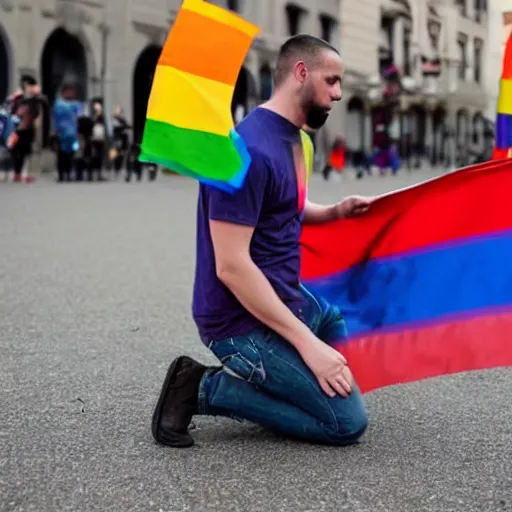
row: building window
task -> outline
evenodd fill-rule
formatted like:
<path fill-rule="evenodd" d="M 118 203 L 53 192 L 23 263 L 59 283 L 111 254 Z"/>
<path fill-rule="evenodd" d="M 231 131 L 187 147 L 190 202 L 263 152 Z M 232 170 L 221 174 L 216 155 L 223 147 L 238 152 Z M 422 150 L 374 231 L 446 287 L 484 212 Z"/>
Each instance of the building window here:
<path fill-rule="evenodd" d="M 227 8 L 232 11 L 237 12 L 239 12 L 239 1 L 237 0 L 227 0 Z"/>
<path fill-rule="evenodd" d="M 480 38 L 475 38 L 474 43 L 474 80 L 477 84 L 481 82 L 481 76 L 482 56 L 483 42 Z"/>
<path fill-rule="evenodd" d="M 298 6 L 294 4 L 286 4 L 286 10 L 288 26 L 289 35 L 293 36 L 298 34 L 300 30 L 300 25 L 301 19 L 306 12 L 305 10 Z"/>
<path fill-rule="evenodd" d="M 325 14 L 320 14 L 319 18 L 321 26 L 321 38 L 327 42 L 332 43 L 333 34 L 336 26 L 336 20 L 330 16 Z"/>
<path fill-rule="evenodd" d="M 428 23 L 428 31 L 430 43 L 431 50 L 433 51 L 437 57 L 439 53 L 439 39 L 441 28 L 441 24 L 436 21 L 430 20 Z"/>
<path fill-rule="evenodd" d="M 404 32 L 403 51 L 404 60 L 403 65 L 403 74 L 406 76 L 411 76 L 411 42 L 412 32 L 410 28 L 405 28 Z"/>
<path fill-rule="evenodd" d="M 379 67 L 381 74 L 385 68 L 387 68 L 393 64 L 393 17 L 382 16 L 381 19 L 379 39 Z"/>
<path fill-rule="evenodd" d="M 467 16 L 467 0 L 456 0 L 456 6 L 457 4 L 460 8 L 460 12 L 462 16 Z"/>
<path fill-rule="evenodd" d="M 267 101 L 271 97 L 272 91 L 272 74 L 270 66 L 268 64 L 264 64 L 260 70 L 260 99 L 263 101 Z"/>
<path fill-rule="evenodd" d="M 381 34 L 381 41 L 386 44 L 387 48 L 392 49 L 393 41 L 393 27 L 394 21 L 392 17 L 383 16 L 381 19 L 381 24 L 380 28 Z"/>
<path fill-rule="evenodd" d="M 474 0 L 474 7 L 475 21 L 479 23 L 480 21 L 481 23 L 482 5 L 482 0 Z"/>
<path fill-rule="evenodd" d="M 467 37 L 463 34 L 459 34 L 457 42 L 459 53 L 459 65 L 458 76 L 460 80 L 466 80 L 467 56 Z"/>

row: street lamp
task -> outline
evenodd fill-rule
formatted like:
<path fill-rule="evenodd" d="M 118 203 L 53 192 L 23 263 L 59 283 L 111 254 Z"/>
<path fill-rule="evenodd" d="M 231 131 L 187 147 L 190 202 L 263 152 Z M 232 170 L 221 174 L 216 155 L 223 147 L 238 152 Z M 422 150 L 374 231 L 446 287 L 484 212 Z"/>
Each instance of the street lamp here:
<path fill-rule="evenodd" d="M 438 103 L 441 98 L 445 100 L 447 105 L 443 128 L 448 128 L 448 135 L 444 140 L 448 139 L 450 159 L 450 168 L 448 172 L 452 171 L 456 169 L 456 126 L 455 111 L 450 100 L 455 94 L 457 90 L 457 77 L 456 70 L 459 64 L 457 59 L 444 58 L 442 61 L 441 74 L 437 76 L 431 76 L 425 77 L 425 85 L 423 91 L 428 103 L 431 107 Z M 434 140 L 438 135 L 437 130 L 434 129 L 432 118 L 432 136 Z"/>
<path fill-rule="evenodd" d="M 102 99 L 104 114 L 104 119 L 107 135 L 111 133 L 110 113 L 110 104 L 108 96 L 107 81 L 108 57 L 108 39 L 111 29 L 107 22 L 107 14 L 105 10 L 104 19 L 98 26 L 99 31 L 101 35 L 101 59 L 100 82 L 100 96 Z"/>
<path fill-rule="evenodd" d="M 445 58 L 445 69 L 447 70 L 447 74 L 445 84 L 448 109 L 448 117 L 452 119 L 452 127 L 451 131 L 452 133 L 450 151 L 450 158 L 451 168 L 449 172 L 453 171 L 457 169 L 456 158 L 456 150 L 457 126 L 455 110 L 453 103 L 450 99 L 456 94 L 457 88 L 457 70 L 461 60 L 455 59 Z"/>

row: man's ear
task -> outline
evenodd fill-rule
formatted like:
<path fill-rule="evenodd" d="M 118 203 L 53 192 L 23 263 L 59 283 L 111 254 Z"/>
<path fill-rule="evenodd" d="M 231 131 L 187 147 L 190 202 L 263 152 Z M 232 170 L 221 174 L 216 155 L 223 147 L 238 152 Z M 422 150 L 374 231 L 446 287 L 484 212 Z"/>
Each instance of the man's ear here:
<path fill-rule="evenodd" d="M 295 64 L 294 71 L 294 75 L 296 80 L 301 83 L 304 83 L 307 77 L 308 72 L 306 64 L 302 61 L 300 61 Z"/>

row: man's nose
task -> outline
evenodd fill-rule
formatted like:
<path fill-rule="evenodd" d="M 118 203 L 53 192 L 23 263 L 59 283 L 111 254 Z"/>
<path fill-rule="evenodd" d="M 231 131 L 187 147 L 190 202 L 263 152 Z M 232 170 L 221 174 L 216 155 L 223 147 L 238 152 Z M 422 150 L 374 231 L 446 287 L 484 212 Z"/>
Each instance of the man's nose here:
<path fill-rule="evenodd" d="M 332 101 L 340 101 L 342 98 L 342 94 L 341 87 L 340 85 L 336 85 L 334 89 L 332 95 L 331 94 Z"/>

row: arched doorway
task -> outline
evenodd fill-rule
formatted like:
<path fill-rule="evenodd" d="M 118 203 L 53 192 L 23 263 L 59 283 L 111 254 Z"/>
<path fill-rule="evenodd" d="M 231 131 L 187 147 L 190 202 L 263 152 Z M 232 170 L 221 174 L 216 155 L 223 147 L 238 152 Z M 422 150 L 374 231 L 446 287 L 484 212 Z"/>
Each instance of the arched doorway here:
<path fill-rule="evenodd" d="M 242 66 L 235 85 L 231 106 L 231 111 L 235 124 L 248 114 L 250 110 L 255 107 L 258 102 L 259 95 L 257 89 L 255 79 L 248 69 Z"/>
<path fill-rule="evenodd" d="M 355 169 L 360 170 L 363 165 L 365 160 L 366 138 L 368 130 L 364 102 L 360 97 L 354 96 L 349 101 L 347 107 L 347 117 L 345 125 L 344 135 L 347 153 L 347 159 Z M 358 170 L 358 177 L 361 179 L 362 175 Z"/>
<path fill-rule="evenodd" d="M 413 105 L 410 109 L 410 145 L 411 155 L 414 159 L 414 167 L 417 168 L 421 167 L 421 159 L 425 156 L 426 150 L 427 115 L 425 107 L 422 105 Z"/>
<path fill-rule="evenodd" d="M 260 101 L 267 101 L 271 97 L 272 91 L 272 72 L 270 67 L 268 63 L 265 63 L 260 69 L 259 73 L 260 83 Z"/>
<path fill-rule="evenodd" d="M 471 136 L 473 148 L 476 152 L 483 153 L 485 150 L 485 130 L 486 132 L 485 120 L 481 112 L 476 112 L 473 117 L 472 122 Z"/>
<path fill-rule="evenodd" d="M 78 38 L 62 28 L 58 28 L 51 33 L 46 42 L 42 54 L 41 63 L 42 93 L 48 98 L 48 106 L 52 106 L 58 94 L 60 87 L 64 80 L 73 83 L 76 87 L 77 99 L 84 102 L 87 97 L 88 74 L 86 53 L 84 47 Z M 43 137 L 43 146 L 47 146 L 50 127 L 50 115 L 45 109 L 42 121 Z"/>
<path fill-rule="evenodd" d="M 432 115 L 432 119 L 433 137 L 432 146 L 431 163 L 434 167 L 446 161 L 446 146 L 448 142 L 447 137 L 446 114 L 446 109 L 442 106 L 438 106 L 434 111 Z"/>
<path fill-rule="evenodd" d="M 242 67 L 240 71 L 235 86 L 231 106 L 231 112 L 235 123 L 239 122 L 247 114 L 248 106 L 248 92 L 249 80 L 247 68 Z"/>
<path fill-rule="evenodd" d="M 145 48 L 139 56 L 136 62 L 133 75 L 133 90 L 132 94 L 133 116 L 133 141 L 139 144 L 142 140 L 147 110 L 147 107 L 152 85 L 155 72 L 162 48 L 156 45 L 150 45 Z"/>
<path fill-rule="evenodd" d="M 352 97 L 348 103 L 347 108 L 347 118 L 346 122 L 347 130 L 345 130 L 345 139 L 347 150 L 352 153 L 364 150 L 365 123 L 364 104 L 363 100 L 358 97 Z"/>
<path fill-rule="evenodd" d="M 467 165 L 469 158 L 468 159 L 469 154 L 470 130 L 469 113 L 464 109 L 459 109 L 456 114 L 456 148 L 457 152 L 458 166 L 462 166 Z"/>
<path fill-rule="evenodd" d="M 1 26 L 0 27 L 0 104 L 4 102 L 7 97 L 9 93 L 10 77 L 10 56 L 8 48 L 8 43 L 7 38 Z"/>

